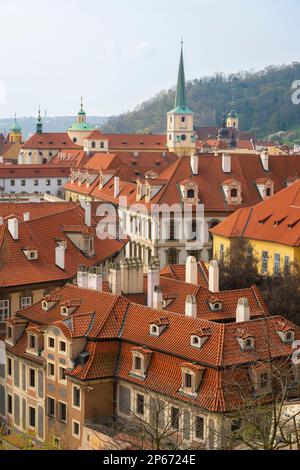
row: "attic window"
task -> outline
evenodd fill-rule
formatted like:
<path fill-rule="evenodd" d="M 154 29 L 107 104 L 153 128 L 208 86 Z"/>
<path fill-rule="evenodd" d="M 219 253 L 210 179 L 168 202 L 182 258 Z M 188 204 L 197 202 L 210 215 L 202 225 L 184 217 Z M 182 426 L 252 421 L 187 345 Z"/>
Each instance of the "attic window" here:
<path fill-rule="evenodd" d="M 223 305 L 221 301 L 215 300 L 211 300 L 210 299 L 209 304 L 211 311 L 221 311 L 223 307 Z"/>
<path fill-rule="evenodd" d="M 67 307 L 63 306 L 61 308 L 61 315 L 64 316 L 68 316 L 69 311 Z"/>
<path fill-rule="evenodd" d="M 287 216 L 286 216 L 281 219 L 274 221 L 274 226 L 276 227 L 282 224 L 287 218 Z"/>
<path fill-rule="evenodd" d="M 23 250 L 23 251 L 26 257 L 29 261 L 37 260 L 38 258 L 38 251 L 36 250 L 32 250 L 27 249 Z"/>
<path fill-rule="evenodd" d="M 294 342 L 295 338 L 295 332 L 292 330 L 286 330 L 284 325 L 283 324 L 281 330 L 278 331 L 278 333 L 282 341 L 286 344 L 290 344 Z"/>
<path fill-rule="evenodd" d="M 191 339 L 191 345 L 198 348 L 201 348 L 201 342 L 199 337 L 197 336 L 192 336 Z"/>
<path fill-rule="evenodd" d="M 42 309 L 46 311 L 48 310 L 48 302 L 46 301 L 42 301 Z"/>
<path fill-rule="evenodd" d="M 150 334 L 154 336 L 159 336 L 159 328 L 155 325 L 150 325 Z"/>

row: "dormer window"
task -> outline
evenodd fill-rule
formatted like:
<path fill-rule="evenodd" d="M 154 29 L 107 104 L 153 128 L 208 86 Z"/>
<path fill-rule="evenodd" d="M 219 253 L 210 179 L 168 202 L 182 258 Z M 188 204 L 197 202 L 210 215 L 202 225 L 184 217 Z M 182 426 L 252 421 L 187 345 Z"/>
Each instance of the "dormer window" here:
<path fill-rule="evenodd" d="M 144 348 L 138 347 L 132 349 L 132 369 L 131 374 L 140 378 L 145 379 L 146 377 L 146 373 L 149 366 L 152 353 L 150 350 Z"/>
<path fill-rule="evenodd" d="M 232 188 L 234 189 L 231 189 L 230 194 L 231 198 L 237 198 L 238 196 L 238 192 L 236 188 Z"/>
<path fill-rule="evenodd" d="M 189 189 L 187 192 L 187 196 L 189 199 L 193 199 L 195 197 L 195 193 L 194 189 Z"/>
<path fill-rule="evenodd" d="M 48 311 L 49 307 L 48 309 L 48 302 L 44 300 L 42 302 L 42 308 L 43 310 Z"/>
<path fill-rule="evenodd" d="M 159 337 L 167 327 L 169 324 L 169 322 L 167 318 L 159 318 L 151 323 L 150 326 L 150 335 L 153 336 Z"/>
<path fill-rule="evenodd" d="M 11 326 L 7 326 L 7 330 L 6 337 L 8 339 L 12 339 L 12 328 Z"/>
<path fill-rule="evenodd" d="M 238 332 L 237 333 L 237 340 L 239 344 L 242 351 L 250 351 L 254 349 L 254 344 L 255 346 L 254 340 L 254 336 L 253 338 L 250 334 L 249 336 L 245 331 L 240 331 Z"/>
<path fill-rule="evenodd" d="M 199 389 L 204 370 L 205 369 L 201 366 L 186 363 L 181 366 L 182 374 L 182 382 L 180 392 L 190 396 L 196 397 Z"/>
<path fill-rule="evenodd" d="M 225 195 L 226 203 L 230 205 L 241 204 L 242 202 L 242 190 L 240 182 L 234 179 L 228 179 L 224 181 L 223 181 L 222 185 L 223 189 Z"/>
<path fill-rule="evenodd" d="M 283 343 L 288 344 L 290 344 L 294 342 L 295 340 L 295 331 L 291 329 L 286 325 L 284 324 L 280 324 L 279 327 L 278 331 L 277 331 Z"/>
<path fill-rule="evenodd" d="M 24 249 L 23 252 L 28 260 L 30 261 L 37 260 L 38 258 L 38 251 L 36 250 L 28 249 Z"/>
<path fill-rule="evenodd" d="M 150 334 L 154 336 L 159 336 L 159 330 L 157 326 L 155 325 L 151 325 L 150 328 Z"/>
<path fill-rule="evenodd" d="M 67 307 L 63 306 L 61 308 L 61 315 L 64 316 L 68 316 L 69 314 L 69 309 Z"/>
<path fill-rule="evenodd" d="M 199 331 L 194 333 L 195 334 L 191 335 L 191 346 L 201 349 L 210 337 L 212 333 L 211 330 L 207 329 L 203 329 Z"/>
<path fill-rule="evenodd" d="M 209 302 L 209 306 L 211 311 L 222 311 L 223 307 L 223 303 L 221 301 L 214 299 L 210 299 Z"/>
<path fill-rule="evenodd" d="M 29 349 L 35 349 L 36 347 L 36 336 L 32 334 L 29 334 L 29 339 L 28 341 L 29 345 Z"/>

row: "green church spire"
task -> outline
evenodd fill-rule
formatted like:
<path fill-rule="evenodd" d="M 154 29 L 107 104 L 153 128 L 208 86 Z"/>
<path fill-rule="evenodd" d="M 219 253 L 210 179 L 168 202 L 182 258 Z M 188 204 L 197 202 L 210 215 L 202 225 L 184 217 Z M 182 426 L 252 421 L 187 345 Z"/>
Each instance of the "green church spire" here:
<path fill-rule="evenodd" d="M 41 134 L 43 131 L 43 125 L 41 115 L 40 109 L 39 107 L 38 117 L 37 121 L 36 128 L 37 133 Z"/>
<path fill-rule="evenodd" d="M 174 107 L 176 108 L 180 107 L 181 108 L 185 108 L 186 106 L 186 89 L 184 65 L 183 52 L 183 41 L 181 41 L 181 49 L 180 60 L 178 77 L 176 94 Z"/>

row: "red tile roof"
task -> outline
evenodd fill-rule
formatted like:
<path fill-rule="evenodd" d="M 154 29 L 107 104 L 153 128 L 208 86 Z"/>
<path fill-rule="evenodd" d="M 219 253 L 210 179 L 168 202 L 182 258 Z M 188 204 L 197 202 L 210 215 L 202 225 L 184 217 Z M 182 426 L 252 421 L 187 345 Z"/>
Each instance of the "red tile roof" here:
<path fill-rule="evenodd" d="M 67 233 L 63 231 L 64 227 L 77 227 L 84 224 L 84 210 L 78 205 L 71 204 L 67 210 L 50 214 L 46 212 L 44 216 L 25 222 L 19 223 L 19 240 L 13 240 L 8 230 L 6 223 L 0 227 L 0 256 L 1 260 L 0 283 L 2 287 L 43 283 L 58 280 L 65 280 L 75 277 L 79 265 L 92 266 L 104 261 L 120 251 L 126 243 L 126 240 L 120 241 L 111 239 L 101 240 L 96 236 L 94 237 L 95 255 L 89 258 L 71 242 Z M 55 265 L 55 249 L 57 245 L 57 240 L 67 241 L 67 246 L 65 253 L 65 270 L 62 270 Z M 38 250 L 38 259 L 29 261 L 23 252 L 23 248 L 29 248 Z M 88 230 L 96 234 L 96 227 Z"/>
<path fill-rule="evenodd" d="M 281 317 L 268 317 L 238 324 L 234 323 L 221 324 L 197 318 L 195 319 L 167 311 L 159 312 L 154 309 L 130 303 L 125 298 L 106 293 L 81 289 L 70 284 L 56 291 L 55 296 L 60 295 L 62 300 L 48 311 L 42 310 L 40 302 L 18 313 L 17 317 L 24 318 L 34 325 L 47 325 L 54 324 L 62 329 L 65 335 L 75 337 L 86 337 L 88 341 L 84 351 L 89 354 L 86 364 L 82 365 L 78 364 L 71 370 L 66 371 L 68 375 L 82 381 L 113 377 L 137 384 L 150 390 L 214 411 L 228 411 L 243 403 L 239 388 L 243 383 L 245 389 L 251 391 L 251 385 L 248 372 L 249 364 L 256 365 L 268 360 L 270 356 L 274 359 L 290 356 L 293 345 L 283 343 L 278 333 L 279 329 L 293 330 L 297 339 L 300 339 L 300 328 Z M 184 364 L 203 372 L 199 391 L 194 399 L 180 392 L 182 380 L 181 368 Z M 131 374 L 132 364 L 132 352 L 137 349 L 145 351 L 150 357 L 150 363 L 143 381 Z M 62 317 L 60 311 L 61 302 L 78 297 L 82 298 L 76 313 L 66 318 Z M 244 334 L 254 338 L 254 350 L 241 351 L 236 332 L 242 328 Z M 150 323 L 161 316 L 168 325 L 158 338 L 149 334 Z M 205 332 L 208 339 L 201 348 L 196 348 L 191 345 L 191 336 L 197 332 Z M 8 350 L 16 354 L 25 355 L 24 335 L 14 348 Z"/>
<path fill-rule="evenodd" d="M 67 178 L 70 173 L 70 166 L 56 166 L 48 164 L 46 165 L 0 165 L 0 178 L 8 178 L 12 179 L 17 178 L 49 178 L 47 177 Z"/>
<path fill-rule="evenodd" d="M 290 186 L 252 208 L 241 209 L 229 217 L 220 224 L 211 230 L 212 234 L 228 237 L 238 237 L 242 236 L 250 239 L 267 241 L 290 246 L 300 246 L 300 180 Z"/>
<path fill-rule="evenodd" d="M 22 146 L 23 149 L 54 149 L 58 150 L 63 149 L 76 149 L 80 150 L 81 148 L 72 141 L 67 133 L 57 133 L 51 132 L 53 133 L 43 133 L 41 134 L 37 133 L 31 136 Z"/>

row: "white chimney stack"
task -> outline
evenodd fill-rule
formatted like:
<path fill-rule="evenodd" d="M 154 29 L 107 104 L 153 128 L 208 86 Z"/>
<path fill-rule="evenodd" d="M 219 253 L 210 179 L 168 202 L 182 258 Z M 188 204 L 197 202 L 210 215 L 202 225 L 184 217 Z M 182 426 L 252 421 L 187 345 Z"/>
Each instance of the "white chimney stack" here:
<path fill-rule="evenodd" d="M 199 158 L 197 154 L 192 154 L 190 158 L 190 164 L 193 175 L 198 175 L 199 171 Z"/>
<path fill-rule="evenodd" d="M 163 294 L 161 288 L 158 286 L 157 285 L 154 289 L 153 298 L 153 308 L 158 310 L 162 310 L 163 308 Z"/>
<path fill-rule="evenodd" d="M 85 216 L 85 224 L 89 227 L 91 227 L 92 223 L 91 205 L 90 201 L 84 204 Z"/>
<path fill-rule="evenodd" d="M 102 292 L 102 279 L 103 281 L 102 274 L 102 269 L 98 267 L 94 268 L 91 268 L 88 274 L 88 288 L 95 291 Z"/>
<path fill-rule="evenodd" d="M 219 266 L 217 261 L 215 260 L 214 260 L 210 262 L 209 271 L 209 290 L 213 293 L 218 293 L 219 291 Z"/>
<path fill-rule="evenodd" d="M 110 265 L 109 274 L 109 283 L 112 294 L 119 295 L 120 295 L 122 290 L 121 285 L 121 271 L 120 264 L 118 263 L 113 263 Z"/>
<path fill-rule="evenodd" d="M 25 221 L 25 222 L 30 220 L 30 212 L 24 212 L 23 215 L 23 221 Z"/>
<path fill-rule="evenodd" d="M 231 173 L 231 155 L 224 153 L 222 156 L 222 171 L 225 173 Z"/>
<path fill-rule="evenodd" d="M 191 317 L 193 318 L 197 318 L 197 308 L 196 297 L 193 295 L 189 295 L 186 297 L 185 308 L 185 316 Z"/>
<path fill-rule="evenodd" d="M 64 245 L 60 245 L 55 248 L 55 263 L 60 269 L 64 270 L 65 268 L 65 247 Z"/>
<path fill-rule="evenodd" d="M 81 266 L 78 271 L 77 276 L 77 283 L 78 287 L 85 289 L 88 289 L 88 283 L 89 279 L 88 278 L 89 274 L 87 270 L 82 266 Z"/>
<path fill-rule="evenodd" d="M 147 299 L 147 303 L 148 307 L 153 307 L 153 300 L 155 287 L 159 287 L 160 285 L 160 275 L 159 262 L 158 258 L 152 258 L 148 267 L 148 278 Z"/>
<path fill-rule="evenodd" d="M 13 218 L 8 220 L 8 229 L 11 235 L 14 240 L 18 240 L 19 238 L 19 222 L 17 218 Z"/>
<path fill-rule="evenodd" d="M 236 313 L 236 322 L 239 323 L 248 322 L 250 319 L 250 312 L 249 303 L 247 298 L 242 298 L 238 300 L 238 301 Z"/>
<path fill-rule="evenodd" d="M 120 190 L 120 181 L 119 177 L 115 176 L 117 177 L 114 177 L 114 198 L 117 198 L 119 196 Z"/>
<path fill-rule="evenodd" d="M 266 149 L 261 152 L 260 156 L 263 168 L 267 173 L 269 170 L 269 157 L 268 150 Z"/>
<path fill-rule="evenodd" d="M 185 275 L 185 279 L 186 283 L 192 284 L 194 285 L 198 285 L 198 267 L 196 258 L 192 256 L 189 256 L 186 261 Z"/>

